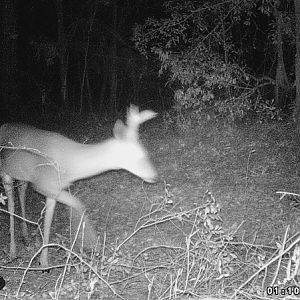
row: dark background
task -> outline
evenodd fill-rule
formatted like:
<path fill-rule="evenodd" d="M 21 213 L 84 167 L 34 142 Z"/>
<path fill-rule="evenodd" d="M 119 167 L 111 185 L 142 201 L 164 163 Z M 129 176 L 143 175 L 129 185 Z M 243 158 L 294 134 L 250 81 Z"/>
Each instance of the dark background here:
<path fill-rule="evenodd" d="M 10 1 L 11 9 L 5 7 L 9 1 L 3 1 L 2 6 L 2 61 L 1 118 L 3 122 L 19 120 L 25 122 L 70 114 L 86 115 L 91 113 L 108 118 L 114 118 L 125 110 L 131 102 L 144 109 L 151 108 L 160 112 L 166 112 L 174 106 L 174 93 L 183 83 L 172 79 L 175 71 L 167 68 L 163 72 L 159 72 L 163 61 L 153 49 L 157 47 L 175 55 L 187 55 L 201 38 L 209 49 L 226 63 L 234 63 L 245 70 L 255 78 L 266 76 L 274 80 L 276 73 L 276 60 L 277 54 L 274 40 L 275 26 L 274 15 L 261 9 L 262 1 L 255 1 L 248 7 L 243 7 L 229 18 L 226 14 L 232 8 L 228 5 L 220 8 L 221 1 L 123 1 L 119 0 L 97 1 L 20 0 Z M 161 30 L 156 37 L 143 40 L 147 53 L 143 53 L 135 47 L 134 30 L 137 24 L 143 25 L 150 19 L 160 22 Z M 169 46 L 166 41 L 176 37 L 176 32 L 163 27 L 163 20 L 172 19 L 172 12 L 182 16 L 188 15 L 186 19 L 175 18 L 175 22 L 169 28 L 185 23 L 185 39 Z M 286 35 L 284 50 L 289 79 L 294 81 L 294 73 L 293 69 L 295 52 L 290 36 Z M 224 26 L 228 26 L 226 33 L 231 49 L 227 51 L 221 42 L 216 42 L 217 33 L 221 36 L 219 22 L 224 22 Z M 62 98 L 61 64 L 62 52 L 64 57 L 66 81 L 65 85 L 67 106 Z M 274 99 L 274 88 L 272 84 L 263 88 L 265 99 Z M 59 38 L 58 13 L 58 3 L 61 3 L 61 12 L 63 19 L 61 32 L 64 37 Z M 15 30 L 15 38 L 13 48 L 6 42 L 9 29 L 10 33 Z M 292 3 L 288 1 L 286 6 L 280 5 L 281 13 L 289 15 Z M 8 52 L 15 63 L 11 63 L 9 69 L 5 66 L 7 62 Z M 197 24 L 206 23 L 206 28 L 198 29 Z M 151 28 L 144 27 L 144 33 L 151 33 Z M 215 41 L 208 40 L 213 33 Z M 223 9 L 225 18 L 220 18 Z M 192 13 L 190 21 L 184 23 Z M 199 59 L 195 59 L 195 63 L 199 64 Z M 177 11 L 173 7 L 180 7 Z M 195 14 L 198 8 L 199 14 Z"/>

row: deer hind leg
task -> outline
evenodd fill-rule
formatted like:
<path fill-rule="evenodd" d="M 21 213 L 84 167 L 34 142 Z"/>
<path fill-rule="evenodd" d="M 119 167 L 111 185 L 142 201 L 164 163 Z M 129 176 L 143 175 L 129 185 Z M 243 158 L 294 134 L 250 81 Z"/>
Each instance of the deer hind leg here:
<path fill-rule="evenodd" d="M 16 253 L 15 234 L 15 227 L 14 220 L 15 206 L 13 189 L 13 185 L 14 181 L 13 178 L 6 174 L 2 174 L 4 175 L 1 175 L 2 179 L 2 183 L 4 187 L 5 192 L 8 199 L 8 210 L 10 214 L 10 258 L 13 259 L 16 257 Z"/>
<path fill-rule="evenodd" d="M 25 220 L 26 219 L 25 212 L 25 205 L 26 197 L 25 199 L 26 194 L 26 190 L 28 185 L 28 182 L 22 181 L 20 181 L 18 187 L 18 191 L 21 208 L 22 214 L 23 219 L 21 224 L 22 226 L 22 231 L 25 242 L 28 243 L 29 239 L 27 224 Z"/>

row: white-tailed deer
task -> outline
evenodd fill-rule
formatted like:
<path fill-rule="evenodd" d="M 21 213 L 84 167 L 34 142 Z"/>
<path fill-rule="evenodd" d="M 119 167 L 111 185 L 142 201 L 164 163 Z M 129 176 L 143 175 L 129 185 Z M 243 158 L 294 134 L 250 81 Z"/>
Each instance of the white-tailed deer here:
<path fill-rule="evenodd" d="M 85 209 L 80 201 L 65 190 L 70 184 L 77 180 L 93 176 L 109 170 L 125 169 L 146 181 L 152 183 L 157 180 L 157 173 L 151 162 L 147 152 L 138 140 L 138 129 L 140 124 L 157 116 L 153 111 L 147 110 L 139 112 L 136 106 L 131 105 L 127 112 L 127 125 L 119 120 L 115 123 L 113 131 L 114 137 L 97 144 L 80 144 L 57 133 L 41 130 L 27 125 L 10 123 L 2 125 L 0 129 L 0 145 L 2 146 L 0 154 L 0 174 L 8 199 L 8 212 L 14 213 L 13 183 L 15 179 L 19 181 L 18 189 L 23 219 L 25 216 L 25 193 L 29 181 L 35 190 L 46 197 L 46 210 L 44 222 L 44 244 L 48 244 L 52 220 L 55 207 L 57 201 L 74 208 L 78 221 Z M 14 216 L 10 214 L 10 233 L 11 237 L 10 248 L 10 255 L 12 259 L 16 256 L 16 248 L 14 236 Z M 96 241 L 96 234 L 85 216 L 85 235 L 91 244 Z M 42 267 L 48 267 L 48 250 L 46 246 L 42 251 L 40 261 Z M 24 237 L 28 238 L 27 226 L 23 221 L 22 228 Z"/>

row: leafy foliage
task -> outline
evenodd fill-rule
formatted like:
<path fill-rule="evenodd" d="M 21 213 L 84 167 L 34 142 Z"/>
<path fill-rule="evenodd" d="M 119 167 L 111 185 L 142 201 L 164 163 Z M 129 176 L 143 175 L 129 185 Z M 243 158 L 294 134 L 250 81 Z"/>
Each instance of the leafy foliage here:
<path fill-rule="evenodd" d="M 242 3 L 234 1 L 221 4 L 217 1 L 166 1 L 165 6 L 165 15 L 160 20 L 152 18 L 147 20 L 144 25 L 137 25 L 134 34 L 135 45 L 140 52 L 147 56 L 152 53 L 158 57 L 161 63 L 160 74 L 164 72 L 169 73 L 169 83 L 174 89 L 174 104 L 171 112 L 166 113 L 166 122 L 174 122 L 183 129 L 188 128 L 194 120 L 199 121 L 203 119 L 210 120 L 224 121 L 230 123 L 243 120 L 248 117 L 250 112 L 258 113 L 257 107 L 263 110 L 264 106 L 257 84 L 257 80 L 249 75 L 239 58 L 239 50 L 232 36 L 235 29 L 241 24 L 248 27 L 250 23 L 251 11 L 256 5 L 255 1 L 246 1 Z M 270 110 L 263 116 L 270 119 L 279 115 L 279 111 Z"/>

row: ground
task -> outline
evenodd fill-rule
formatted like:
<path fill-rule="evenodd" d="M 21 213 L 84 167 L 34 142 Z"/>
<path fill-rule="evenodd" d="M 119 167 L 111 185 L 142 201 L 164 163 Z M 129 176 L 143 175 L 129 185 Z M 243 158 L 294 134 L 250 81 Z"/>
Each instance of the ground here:
<path fill-rule="evenodd" d="M 160 120 L 145 123 L 141 131 L 141 138 L 160 174 L 160 182 L 148 185 L 125 171 L 113 171 L 76 183 L 71 191 L 86 204 L 90 217 L 99 235 L 100 255 L 87 260 L 93 267 L 81 264 L 74 259 L 74 267 L 64 271 L 66 258 L 62 250 L 53 249 L 50 253 L 50 260 L 53 265 L 61 265 L 50 272 L 30 271 L 22 278 L 25 269 L 38 247 L 35 236 L 30 245 L 24 247 L 20 235 L 17 244 L 19 257 L 13 261 L 8 260 L 9 231 L 7 215 L 0 211 L 1 231 L 0 275 L 6 280 L 6 286 L 0 293 L 0 299 L 12 299 L 20 286 L 20 299 L 51 299 L 58 290 L 59 279 L 64 278 L 58 299 L 113 299 L 111 288 L 125 299 L 194 299 L 201 296 L 228 298 L 236 290 L 269 259 L 268 254 L 277 252 L 279 245 L 283 245 L 284 235 L 288 227 L 288 238 L 298 233 L 299 221 L 298 196 L 286 196 L 280 199 L 280 191 L 299 193 L 299 135 L 291 123 L 259 124 L 235 127 L 208 125 L 182 132 L 164 126 Z M 70 126 L 73 133 L 66 132 L 80 141 L 97 142 L 110 135 L 112 124 L 95 128 Z M 53 221 L 51 242 L 56 241 L 67 244 L 68 223 L 68 211 L 59 204 Z M 206 229 L 205 214 L 199 213 L 207 209 L 207 199 L 215 201 L 222 218 L 217 239 L 213 238 L 216 228 Z M 35 221 L 39 219 L 44 199 L 32 191 L 27 194 L 28 219 Z M 267 284 L 261 282 L 258 275 L 255 283 L 250 282 L 246 292 L 254 294 L 245 298 L 254 299 L 266 290 Z M 236 259 L 239 255 L 247 258 L 247 272 L 237 272 L 242 268 Z M 236 245 L 248 246 L 249 253 L 242 255 L 244 248 L 238 250 L 232 241 L 236 241 Z M 94 274 L 94 270 L 110 284 L 110 288 Z M 195 269 L 191 262 L 192 258 L 204 268 Z M 222 245 L 212 247 L 206 241 L 218 243 L 222 239 Z M 225 263 L 224 252 L 230 255 L 229 263 Z M 266 283 L 272 276 L 266 271 Z M 217 284 L 211 284 L 216 277 L 220 277 Z M 284 277 L 285 267 L 278 272 Z M 197 213 L 201 222 L 195 221 Z M 217 256 L 219 264 L 213 261 Z M 31 233 L 36 228 L 30 226 Z M 32 267 L 38 267 L 37 261 Z M 200 241 L 205 236 L 206 242 Z"/>

